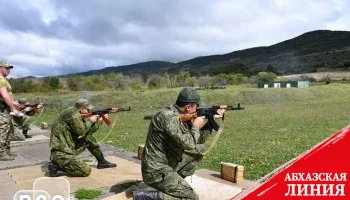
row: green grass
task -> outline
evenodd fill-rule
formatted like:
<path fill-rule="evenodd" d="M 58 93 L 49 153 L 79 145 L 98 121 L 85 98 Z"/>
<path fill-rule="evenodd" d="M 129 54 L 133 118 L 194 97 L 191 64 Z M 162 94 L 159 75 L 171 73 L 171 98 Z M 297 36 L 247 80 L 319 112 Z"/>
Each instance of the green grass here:
<path fill-rule="evenodd" d="M 78 189 L 75 193 L 75 198 L 79 200 L 90 199 L 94 199 L 99 196 L 102 195 L 102 191 L 93 189 L 88 189 L 80 188 L 82 189 Z"/>
<path fill-rule="evenodd" d="M 203 101 L 202 107 L 207 107 L 213 104 L 235 104 L 240 103 L 245 106 L 245 110 L 239 111 L 230 111 L 225 118 L 225 128 L 217 144 L 204 158 L 199 168 L 206 168 L 216 171 L 220 171 L 220 162 L 230 162 L 244 166 L 246 179 L 256 180 L 260 178 L 286 162 L 304 152 L 342 128 L 348 125 L 350 117 L 348 102 L 350 97 L 350 84 L 331 84 L 329 85 L 322 85 L 306 88 L 257 89 L 250 85 L 240 86 L 232 86 L 222 90 L 203 90 L 199 91 Z M 114 106 L 121 107 L 132 106 L 133 111 L 110 114 L 111 122 L 115 121 L 117 125 L 111 130 L 109 126 L 104 126 L 95 135 L 100 142 L 110 130 L 111 134 L 101 142 L 112 144 L 118 148 L 137 153 L 137 146 L 145 142 L 149 121 L 142 119 L 145 114 L 152 114 L 164 107 L 173 104 L 181 88 L 164 89 L 145 91 L 77 92 L 62 94 L 34 94 L 40 96 L 44 102 L 49 103 L 38 120 L 37 124 L 43 121 L 48 122 L 50 126 L 62 109 L 67 107 L 79 98 L 89 98 L 97 108 Z M 31 94 L 16 94 L 16 97 L 26 97 L 32 100 L 39 100 Z"/>

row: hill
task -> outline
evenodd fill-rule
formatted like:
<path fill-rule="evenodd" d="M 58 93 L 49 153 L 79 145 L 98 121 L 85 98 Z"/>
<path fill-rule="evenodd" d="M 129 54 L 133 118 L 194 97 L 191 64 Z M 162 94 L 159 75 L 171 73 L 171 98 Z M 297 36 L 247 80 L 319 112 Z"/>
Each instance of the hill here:
<path fill-rule="evenodd" d="M 284 75 L 291 74 L 331 71 L 342 71 L 350 69 L 350 31 L 345 31 L 319 30 L 305 33 L 299 36 L 273 45 L 264 47 L 258 47 L 242 50 L 220 55 L 214 55 L 197 57 L 189 60 L 176 63 L 161 61 L 153 61 L 129 65 L 114 67 L 109 67 L 99 70 L 90 71 L 78 74 L 87 75 L 114 72 L 128 74 L 138 73 L 157 74 L 161 74 L 166 72 L 171 73 L 176 73 L 181 70 L 190 72 L 197 75 L 204 74 L 235 73 L 241 73 L 245 75 L 254 75 L 261 71 L 269 71 Z"/>
<path fill-rule="evenodd" d="M 84 75 L 86 76 L 95 74 L 114 73 L 134 74 L 142 74 L 151 72 L 154 73 L 159 69 L 165 69 L 169 66 L 171 66 L 175 64 L 171 62 L 161 61 L 148 61 L 150 62 L 146 62 L 128 65 L 120 66 L 116 66 L 118 67 L 113 66 L 101 69 L 102 70 L 92 70 L 85 72 L 79 73 L 75 73 L 75 75 Z M 67 75 L 71 75 L 73 74 L 69 74 Z"/>

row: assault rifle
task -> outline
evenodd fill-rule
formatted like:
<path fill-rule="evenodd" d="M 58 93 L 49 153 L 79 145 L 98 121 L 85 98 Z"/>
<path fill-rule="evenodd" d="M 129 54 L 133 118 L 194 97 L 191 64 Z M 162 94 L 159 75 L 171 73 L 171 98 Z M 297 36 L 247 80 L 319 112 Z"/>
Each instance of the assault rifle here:
<path fill-rule="evenodd" d="M 216 112 L 218 109 L 233 110 L 242 110 L 245 108 L 238 103 L 237 107 L 236 107 L 229 105 L 213 105 L 212 107 L 208 108 L 199 108 L 195 113 L 183 114 L 180 115 L 180 119 L 182 122 L 186 122 L 193 119 L 197 117 L 205 116 L 205 118 L 207 118 L 210 125 L 215 131 L 218 131 L 220 127 L 219 126 L 216 122 L 214 116 L 215 115 L 220 114 Z"/>
<path fill-rule="evenodd" d="M 238 103 L 237 107 L 236 107 L 229 105 L 213 105 L 212 107 L 208 108 L 198 108 L 195 113 L 182 114 L 181 113 L 179 118 L 182 123 L 183 121 L 183 123 L 191 120 L 197 117 L 205 116 L 205 118 L 207 118 L 212 128 L 216 131 L 218 131 L 220 127 L 219 126 L 216 122 L 214 116 L 214 115 L 218 114 L 217 111 L 218 109 L 235 110 L 241 110 L 246 109 L 239 104 L 241 103 Z M 152 119 L 153 115 L 146 115 L 145 117 L 144 115 L 144 120 L 148 120 Z"/>
<path fill-rule="evenodd" d="M 43 103 L 38 103 L 34 104 L 27 104 L 24 106 L 29 107 L 38 107 L 39 104 L 44 105 Z"/>
<path fill-rule="evenodd" d="M 36 103 L 34 104 L 29 104 L 24 106 L 29 107 L 30 107 L 35 111 L 33 112 L 38 112 L 39 108 L 38 107 L 39 105 L 44 106 L 44 103 Z"/>
<path fill-rule="evenodd" d="M 91 111 L 93 112 L 85 114 L 81 114 L 81 117 L 84 118 L 90 117 L 94 115 L 99 115 L 108 126 L 109 124 L 110 126 L 111 122 L 106 116 L 106 114 L 111 113 L 119 112 L 124 111 L 131 111 L 131 107 L 127 107 L 129 108 L 113 108 L 97 109 Z"/>
<path fill-rule="evenodd" d="M 28 107 L 32 108 L 34 112 L 38 112 L 40 108 L 41 107 L 45 104 L 41 102 L 40 103 L 32 104 L 20 104 L 19 107 L 20 110 L 23 110 Z"/>

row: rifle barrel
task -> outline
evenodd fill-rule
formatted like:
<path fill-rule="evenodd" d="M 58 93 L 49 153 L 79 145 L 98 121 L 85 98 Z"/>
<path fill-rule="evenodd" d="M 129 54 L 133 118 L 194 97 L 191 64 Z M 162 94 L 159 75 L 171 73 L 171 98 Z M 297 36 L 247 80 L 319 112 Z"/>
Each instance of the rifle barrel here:
<path fill-rule="evenodd" d="M 118 111 L 131 111 L 132 110 L 130 106 L 127 108 L 118 108 Z"/>

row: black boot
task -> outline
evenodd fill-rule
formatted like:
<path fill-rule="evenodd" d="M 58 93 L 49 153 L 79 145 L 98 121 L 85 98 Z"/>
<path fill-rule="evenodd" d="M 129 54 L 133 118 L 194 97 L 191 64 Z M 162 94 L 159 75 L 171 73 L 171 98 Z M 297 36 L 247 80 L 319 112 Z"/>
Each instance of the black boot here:
<path fill-rule="evenodd" d="M 155 190 L 150 190 L 152 191 L 134 191 L 133 194 L 133 200 L 158 200 L 160 199 L 159 195 L 160 197 L 159 191 Z"/>
<path fill-rule="evenodd" d="M 117 166 L 115 163 L 111 163 L 106 160 L 105 159 L 102 152 L 100 152 L 98 156 L 96 158 L 98 162 L 97 167 L 99 169 L 109 168 L 113 168 Z"/>
<path fill-rule="evenodd" d="M 53 162 L 49 162 L 48 166 L 49 174 L 50 177 L 56 177 L 60 168 L 58 165 Z"/>
<path fill-rule="evenodd" d="M 23 132 L 22 132 L 26 139 L 27 138 L 31 138 L 33 137 L 28 135 L 28 130 L 23 130 Z"/>

